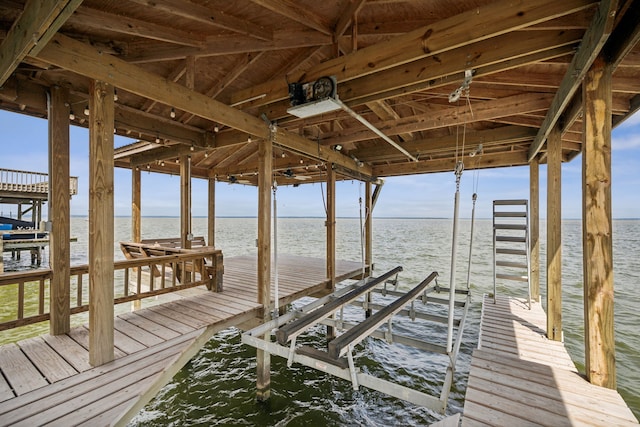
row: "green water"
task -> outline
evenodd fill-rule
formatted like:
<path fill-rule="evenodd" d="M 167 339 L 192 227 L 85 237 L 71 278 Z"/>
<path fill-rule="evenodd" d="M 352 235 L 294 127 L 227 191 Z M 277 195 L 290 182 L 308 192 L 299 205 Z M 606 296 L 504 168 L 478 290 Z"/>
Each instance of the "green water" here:
<path fill-rule="evenodd" d="M 426 425 L 442 417 L 430 411 L 363 388 L 353 392 L 350 383 L 302 366 L 286 367 L 286 361 L 272 357 L 272 399 L 266 404 L 255 403 L 255 350 L 240 343 L 240 331 L 229 329 L 219 334 L 132 420 L 131 425 L 147 426 L 164 425 L 260 425 L 264 426 L 341 425 Z M 640 417 L 640 335 L 636 327 L 640 297 L 637 290 L 640 249 L 640 221 L 636 220 L 614 221 L 615 322 L 618 389 L 636 415 Z M 416 284 L 434 270 L 439 272 L 441 284 L 448 282 L 451 250 L 451 220 L 425 219 L 375 219 L 374 224 L 374 259 L 378 274 L 402 264 L 401 284 L 406 287 Z M 412 387 L 438 395 L 447 360 L 414 349 L 369 339 L 356 349 L 356 363 L 365 370 Z M 476 224 L 471 280 L 473 299 L 447 413 L 462 412 L 471 351 L 476 347 L 482 294 L 492 291 L 492 271 L 491 220 L 479 220 Z M 579 369 L 584 367 L 582 288 L 581 221 L 563 221 L 563 317 L 566 346 Z M 278 252 L 321 257 L 325 254 L 324 219 L 285 218 L 279 221 Z M 255 254 L 256 218 L 222 218 L 217 221 L 216 239 L 226 256 Z M 337 254 L 339 259 L 360 261 L 359 219 L 338 219 Z M 180 221 L 175 218 L 143 218 L 143 237 L 159 237 L 177 235 Z M 446 337 L 444 329 L 425 328 L 408 321 L 400 321 L 396 327 L 430 342 L 443 343 Z M 86 262 L 86 220 L 74 217 L 72 234 L 78 237 L 78 243 L 71 244 L 74 263 Z M 461 221 L 458 272 L 459 286 L 466 279 L 469 221 Z M 116 240 L 127 240 L 129 235 L 129 219 L 116 218 Z M 195 235 L 206 235 L 206 219 L 195 218 L 193 227 Z M 541 223 L 541 266 L 545 265 L 545 224 Z M 0 341 L 14 340 L 29 332 L 0 333 Z M 498 290 L 524 297 L 523 288 Z M 321 341 L 324 332 L 318 330 L 310 339 Z M 544 275 L 541 280 L 544 293 Z"/>

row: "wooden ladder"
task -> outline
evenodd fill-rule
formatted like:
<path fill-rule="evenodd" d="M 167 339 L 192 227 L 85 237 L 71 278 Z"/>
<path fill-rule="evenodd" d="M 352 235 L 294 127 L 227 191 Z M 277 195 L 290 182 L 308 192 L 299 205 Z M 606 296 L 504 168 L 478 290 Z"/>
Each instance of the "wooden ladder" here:
<path fill-rule="evenodd" d="M 528 200 L 493 200 L 493 246 L 494 296 L 494 303 L 497 292 L 497 281 L 502 280 L 527 283 L 529 310 L 531 308 L 530 263 Z"/>

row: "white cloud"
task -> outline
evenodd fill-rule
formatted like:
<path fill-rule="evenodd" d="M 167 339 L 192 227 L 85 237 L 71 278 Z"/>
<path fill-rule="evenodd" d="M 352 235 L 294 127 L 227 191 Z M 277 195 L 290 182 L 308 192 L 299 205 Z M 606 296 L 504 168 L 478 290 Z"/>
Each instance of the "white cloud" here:
<path fill-rule="evenodd" d="M 640 149 L 640 132 L 636 133 L 629 133 L 625 135 L 618 136 L 612 137 L 612 150 L 629 150 Z"/>

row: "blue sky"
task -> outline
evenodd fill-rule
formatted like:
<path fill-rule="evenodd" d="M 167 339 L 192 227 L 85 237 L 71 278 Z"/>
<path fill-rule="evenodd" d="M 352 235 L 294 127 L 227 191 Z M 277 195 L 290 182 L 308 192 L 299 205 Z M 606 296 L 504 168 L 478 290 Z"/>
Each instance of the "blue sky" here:
<path fill-rule="evenodd" d="M 443 173 L 390 178 L 386 180 L 374 212 L 374 217 L 452 217 L 455 186 L 454 172 Z M 637 113 L 613 131 L 612 175 L 613 213 L 615 218 L 640 218 L 640 113 Z M 47 172 L 47 121 L 0 110 L 0 168 Z M 461 183 L 461 217 L 470 217 L 474 187 L 478 188 L 477 217 L 490 219 L 493 199 L 529 198 L 529 167 L 483 169 L 477 174 L 470 170 L 464 172 Z M 142 214 L 146 216 L 158 215 L 179 216 L 179 177 L 142 172 Z M 319 184 L 309 184 L 296 187 L 278 187 L 278 216 L 324 216 L 322 192 L 325 188 Z M 79 176 L 79 193 L 71 200 L 71 210 L 73 215 L 86 215 L 88 211 L 88 130 L 71 126 L 71 176 Z M 256 216 L 257 193 L 254 187 L 219 183 L 216 188 L 217 216 Z M 562 217 L 567 218 L 581 218 L 581 156 L 562 166 Z M 357 217 L 359 213 L 359 197 L 364 194 L 364 186 L 354 180 L 337 183 L 337 216 Z M 115 214 L 125 216 L 130 215 L 131 185 L 131 172 L 125 169 L 115 169 Z M 193 216 L 206 216 L 207 183 L 203 180 L 193 179 Z M 546 165 L 540 167 L 541 217 L 546 218 Z M 15 206 L 0 205 L 0 211 L 6 215 L 11 211 L 15 215 Z M 132 141 L 116 136 L 116 147 Z"/>

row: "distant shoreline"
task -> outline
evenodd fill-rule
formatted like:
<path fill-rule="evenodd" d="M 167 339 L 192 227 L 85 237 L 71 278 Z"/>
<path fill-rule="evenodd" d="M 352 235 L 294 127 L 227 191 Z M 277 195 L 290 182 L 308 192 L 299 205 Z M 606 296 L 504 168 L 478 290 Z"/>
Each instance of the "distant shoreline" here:
<path fill-rule="evenodd" d="M 449 217 L 378 217 L 374 216 L 373 219 L 390 219 L 413 220 L 449 220 L 453 218 Z M 327 219 L 323 216 L 279 216 L 279 219 Z M 256 219 L 258 216 L 215 216 L 219 219 Z M 179 219 L 179 216 L 148 215 L 150 216 L 142 216 L 142 218 L 172 218 Z M 620 221 L 635 221 L 640 220 L 640 218 L 626 218 L 613 218 L 613 220 Z M 350 216 L 348 217 L 337 217 L 337 219 L 360 219 L 356 216 Z M 131 218 L 131 215 L 115 215 L 114 218 Z M 88 215 L 70 215 L 74 218 L 88 218 Z M 491 216 L 482 218 L 475 218 L 478 220 L 492 220 Z M 562 220 L 581 220 L 581 218 L 562 218 Z M 205 216 L 194 216 L 191 218 L 208 218 Z M 469 220 L 472 218 L 466 217 L 461 217 L 462 220 Z"/>

